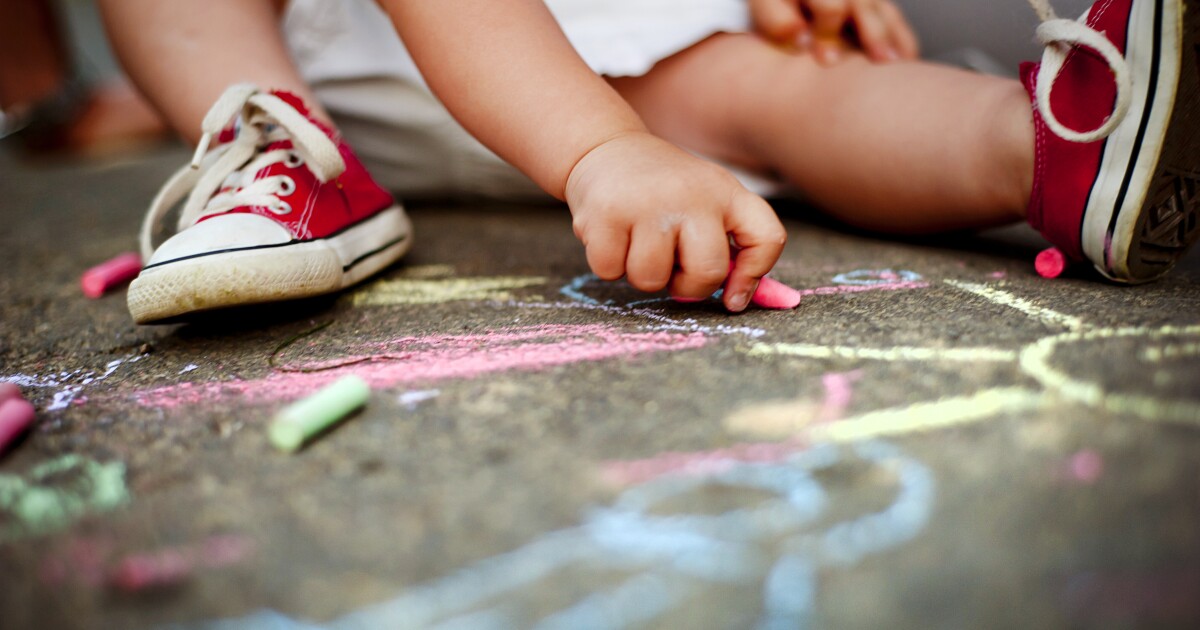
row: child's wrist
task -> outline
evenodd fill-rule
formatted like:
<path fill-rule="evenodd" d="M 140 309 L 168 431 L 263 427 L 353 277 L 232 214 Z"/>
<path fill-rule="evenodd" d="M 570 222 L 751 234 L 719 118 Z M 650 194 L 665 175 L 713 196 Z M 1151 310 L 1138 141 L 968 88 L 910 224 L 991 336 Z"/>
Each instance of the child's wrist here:
<path fill-rule="evenodd" d="M 560 198 L 570 203 L 570 199 L 576 196 L 575 192 L 586 178 L 589 167 L 599 157 L 613 148 L 628 141 L 646 137 L 655 138 L 648 131 L 631 129 L 617 132 L 605 138 L 581 154 L 575 161 L 568 172 L 561 190 Z"/>

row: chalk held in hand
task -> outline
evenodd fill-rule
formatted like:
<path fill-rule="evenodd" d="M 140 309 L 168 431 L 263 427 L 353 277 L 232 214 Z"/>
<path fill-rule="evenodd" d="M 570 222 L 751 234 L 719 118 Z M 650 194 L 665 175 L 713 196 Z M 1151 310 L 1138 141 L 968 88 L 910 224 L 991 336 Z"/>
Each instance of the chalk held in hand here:
<path fill-rule="evenodd" d="M 1044 278 L 1051 279 L 1059 277 L 1065 270 L 1068 264 L 1067 257 L 1059 250 L 1053 247 L 1040 252 L 1035 259 L 1035 268 L 1038 274 Z"/>
<path fill-rule="evenodd" d="M 802 300 L 800 292 L 776 280 L 763 276 L 760 281 L 751 299 L 754 304 L 762 308 L 775 309 L 792 309 L 798 306 Z"/>
<path fill-rule="evenodd" d="M 786 310 L 796 308 L 801 303 L 801 295 L 799 291 L 795 290 L 776 280 L 763 276 L 760 280 L 750 301 L 761 308 Z M 736 260 L 731 260 L 729 268 L 730 274 L 734 269 Z"/>
<path fill-rule="evenodd" d="M 349 375 L 338 380 L 310 396 L 294 403 L 280 411 L 275 417 L 269 429 L 269 439 L 278 449 L 290 452 L 298 450 L 305 442 L 338 422 L 347 415 L 367 402 L 371 391 L 368 384 L 359 376 Z"/>
<path fill-rule="evenodd" d="M 32 404 L 19 397 L 19 391 L 17 397 L 0 400 L 0 455 L 4 452 L 6 448 L 32 424 L 35 416 L 35 409 Z"/>
<path fill-rule="evenodd" d="M 137 277 L 142 268 L 142 259 L 137 253 L 127 252 L 87 270 L 80 279 L 83 292 L 87 297 L 95 299 L 100 297 L 110 290 L 126 283 Z"/>

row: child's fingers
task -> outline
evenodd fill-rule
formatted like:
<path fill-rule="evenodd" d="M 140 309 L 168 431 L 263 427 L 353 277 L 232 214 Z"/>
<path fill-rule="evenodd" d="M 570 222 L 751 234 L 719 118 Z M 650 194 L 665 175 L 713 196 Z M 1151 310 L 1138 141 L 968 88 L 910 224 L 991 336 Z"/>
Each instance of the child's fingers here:
<path fill-rule="evenodd" d="M 847 20 L 850 16 L 850 0 L 807 0 L 807 7 L 811 13 L 810 28 L 813 40 L 813 52 L 818 62 L 828 64 L 836 62 L 841 57 L 842 39 L 842 34 Z"/>
<path fill-rule="evenodd" d="M 738 312 L 745 309 L 761 277 L 771 270 L 781 254 L 787 238 L 787 234 L 772 208 L 760 197 L 747 191 L 734 198 L 732 212 L 727 216 L 726 228 L 738 249 L 725 286 L 724 301 L 729 311 Z"/>
<path fill-rule="evenodd" d="M 618 279 L 625 275 L 625 265 L 630 243 L 628 228 L 616 229 L 609 228 L 592 230 L 584 234 L 579 234 L 579 238 L 583 241 L 589 266 L 593 273 L 601 279 L 610 281 Z"/>
<path fill-rule="evenodd" d="M 860 45 L 871 59 L 878 61 L 892 61 L 900 58 L 900 52 L 894 47 L 891 33 L 880 9 L 887 2 L 879 2 L 875 0 L 861 0 L 856 2 L 852 10 L 852 16 Z"/>
<path fill-rule="evenodd" d="M 654 227 L 640 226 L 634 226 L 625 267 L 627 281 L 637 289 L 646 292 L 655 292 L 664 289 L 670 280 L 674 267 L 676 247 L 676 232 Z"/>
<path fill-rule="evenodd" d="M 796 43 L 801 34 L 807 31 L 806 23 L 797 0 L 750 0 L 749 4 L 756 31 L 773 41 L 783 43 Z"/>
<path fill-rule="evenodd" d="M 728 237 L 722 224 L 718 222 L 701 223 L 694 221 L 684 225 L 679 236 L 677 259 L 679 267 L 672 276 L 669 286 L 671 296 L 677 298 L 704 299 L 713 294 L 726 279 L 729 268 L 729 250 Z"/>
<path fill-rule="evenodd" d="M 893 3 L 885 1 L 879 5 L 879 11 L 890 35 L 893 46 L 899 53 L 901 58 L 910 60 L 915 59 L 919 56 L 919 40 L 900 8 Z"/>

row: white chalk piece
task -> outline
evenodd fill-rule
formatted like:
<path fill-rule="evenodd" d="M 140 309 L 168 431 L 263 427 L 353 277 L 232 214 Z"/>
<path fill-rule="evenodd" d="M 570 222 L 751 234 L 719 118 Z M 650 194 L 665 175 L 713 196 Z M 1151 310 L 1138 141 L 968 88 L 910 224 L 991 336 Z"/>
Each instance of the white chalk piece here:
<path fill-rule="evenodd" d="M 276 414 L 269 429 L 269 440 L 280 450 L 291 452 L 298 450 L 305 442 L 338 422 L 347 415 L 365 404 L 369 398 L 370 387 L 361 377 L 349 375 L 338 380 L 310 396 L 294 403 Z"/>

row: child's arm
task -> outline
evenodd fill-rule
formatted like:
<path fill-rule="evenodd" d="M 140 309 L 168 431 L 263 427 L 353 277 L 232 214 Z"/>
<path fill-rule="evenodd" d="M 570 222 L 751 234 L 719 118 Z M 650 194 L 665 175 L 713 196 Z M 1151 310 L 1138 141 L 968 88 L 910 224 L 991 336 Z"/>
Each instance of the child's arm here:
<path fill-rule="evenodd" d="M 731 236 L 738 247 L 734 272 L 729 272 L 724 304 L 733 311 L 743 310 L 760 277 L 771 269 L 781 252 L 786 234 L 771 208 L 762 199 L 744 189 L 729 173 L 649 134 L 633 110 L 579 58 L 542 2 L 535 0 L 381 0 L 431 88 L 467 130 L 551 194 L 571 205 L 576 234 L 586 247 L 589 266 L 603 279 L 626 277 L 636 288 L 651 292 L 667 287 L 675 297 L 704 298 L 727 280 Z"/>
<path fill-rule="evenodd" d="M 818 61 L 827 64 L 837 61 L 847 26 L 853 26 L 858 42 L 869 57 L 877 62 L 916 58 L 918 54 L 917 38 L 900 9 L 890 0 L 750 0 L 750 7 L 756 30 L 768 38 L 778 42 L 798 45 L 802 49 L 811 49 Z"/>

